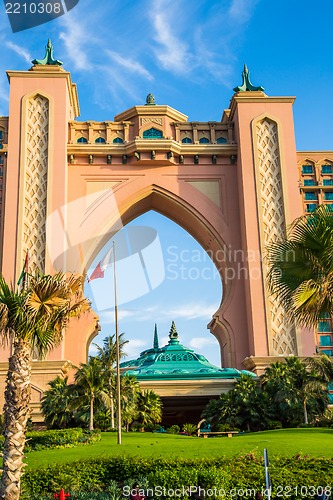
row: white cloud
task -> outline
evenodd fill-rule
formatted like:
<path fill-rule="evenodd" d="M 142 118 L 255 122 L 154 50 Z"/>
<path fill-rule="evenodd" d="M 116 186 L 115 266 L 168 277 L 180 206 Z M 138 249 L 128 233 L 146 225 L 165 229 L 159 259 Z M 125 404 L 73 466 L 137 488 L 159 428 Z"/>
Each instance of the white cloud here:
<path fill-rule="evenodd" d="M 238 24 L 243 24 L 247 22 L 251 17 L 254 9 L 259 0 L 232 0 L 228 13 L 229 16 L 232 21 Z"/>
<path fill-rule="evenodd" d="M 66 59 L 70 61 L 75 69 L 88 71 L 92 65 L 87 55 L 86 47 L 93 42 L 90 31 L 83 21 L 82 17 L 78 18 L 75 9 L 74 10 L 62 17 L 60 21 L 61 26 L 64 28 L 64 31 L 60 32 L 59 37 L 63 42 L 66 50 Z M 90 36 L 86 36 L 88 32 Z"/>
<path fill-rule="evenodd" d="M 163 315 L 170 318 L 174 319 L 179 318 L 191 320 L 200 318 L 209 320 L 216 309 L 216 305 L 210 305 L 197 303 L 195 304 L 186 304 L 171 308 L 164 311 Z"/>
<path fill-rule="evenodd" d="M 111 311 L 104 311 L 100 313 L 99 312 L 100 321 L 112 324 L 114 323 L 115 315 L 114 311 L 113 310 Z M 119 308 L 118 311 L 118 319 L 121 320 L 135 316 L 138 312 L 135 310 Z"/>
<path fill-rule="evenodd" d="M 190 320 L 197 319 L 204 319 L 208 321 L 211 319 L 212 315 L 216 310 L 216 304 L 194 303 L 186 303 L 176 306 L 156 305 L 142 309 L 127 309 L 119 308 L 118 313 L 119 320 L 122 320 L 135 317 L 135 321 L 150 321 L 155 322 L 157 313 L 160 320 L 171 319 L 169 320 L 184 319 Z M 103 322 L 114 323 L 114 311 L 104 311 L 100 313 L 100 321 Z"/>
<path fill-rule="evenodd" d="M 148 80 L 153 81 L 154 79 L 153 75 L 142 65 L 138 62 L 130 58 L 126 58 L 121 56 L 116 52 L 110 50 L 106 50 L 106 52 L 114 62 L 123 68 L 131 72 L 142 76 Z"/>
<path fill-rule="evenodd" d="M 201 349 L 208 346 L 209 345 L 217 345 L 217 341 L 213 338 L 212 337 L 207 335 L 206 337 L 195 337 L 191 339 L 188 343 L 189 346 L 194 348 L 195 349 Z"/>
<path fill-rule="evenodd" d="M 30 54 L 26 49 L 21 46 L 14 43 L 10 41 L 6 41 L 5 44 L 8 48 L 12 50 L 21 57 L 29 64 L 31 63 L 31 59 L 32 59 Z"/>
<path fill-rule="evenodd" d="M 125 349 L 124 349 L 127 355 L 126 359 L 131 360 L 129 359 L 134 359 L 139 356 L 140 352 L 141 352 L 147 348 L 151 347 L 146 341 L 139 339 L 131 339 L 127 345 L 126 343 Z"/>
<path fill-rule="evenodd" d="M 155 32 L 155 39 L 159 45 L 155 52 L 157 58 L 165 69 L 178 73 L 185 73 L 190 71 L 192 57 L 189 52 L 188 45 L 184 42 L 171 31 L 171 26 L 175 25 L 169 19 L 171 6 L 169 2 L 161 1 L 156 2 L 154 8 L 150 14 Z"/>

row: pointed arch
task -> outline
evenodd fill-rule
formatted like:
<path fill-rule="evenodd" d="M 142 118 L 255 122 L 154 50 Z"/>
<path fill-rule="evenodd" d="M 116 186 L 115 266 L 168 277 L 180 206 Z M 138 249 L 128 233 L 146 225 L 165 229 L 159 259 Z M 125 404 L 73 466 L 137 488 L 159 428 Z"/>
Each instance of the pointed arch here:
<path fill-rule="evenodd" d="M 223 234 L 227 234 L 227 225 L 224 231 L 218 232 L 209 221 L 192 205 L 178 195 L 156 184 L 152 184 L 124 201 L 118 208 L 119 216 L 115 216 L 109 219 L 108 228 L 103 227 L 99 233 L 104 235 L 96 247 L 94 242 L 86 249 L 87 257 L 85 269 L 89 269 L 98 254 L 111 238 L 113 233 L 119 230 L 119 217 L 120 215 L 122 227 L 146 212 L 153 210 L 168 218 L 177 224 L 190 234 L 202 247 L 209 255 L 217 269 L 222 283 L 222 294 L 220 306 L 213 316 L 214 320 L 209 322 L 208 327 L 220 344 L 221 351 L 225 347 L 225 353 L 224 360 L 227 366 L 236 366 L 236 358 L 235 338 L 237 334 L 228 321 L 223 319 L 224 312 L 228 309 L 229 300 L 232 295 L 235 284 L 234 280 L 225 279 L 229 264 L 225 250 L 228 246 L 228 242 L 224 240 Z"/>

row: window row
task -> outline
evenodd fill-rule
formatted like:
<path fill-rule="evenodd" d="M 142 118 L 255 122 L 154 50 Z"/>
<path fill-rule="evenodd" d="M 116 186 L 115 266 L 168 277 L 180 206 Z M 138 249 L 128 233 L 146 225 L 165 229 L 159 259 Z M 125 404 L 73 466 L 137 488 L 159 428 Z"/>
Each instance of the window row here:
<path fill-rule="evenodd" d="M 305 186 L 314 186 L 318 185 L 318 181 L 316 181 L 313 179 L 304 179 L 303 184 Z M 327 186 L 333 186 L 333 179 L 323 179 L 322 181 L 322 185 Z"/>
<path fill-rule="evenodd" d="M 163 132 L 155 128 L 151 128 L 143 132 L 143 139 L 163 139 Z M 223 137 L 219 137 L 216 141 L 217 144 L 227 144 L 227 139 Z M 190 137 L 184 137 L 181 142 L 185 144 L 189 144 L 194 143 Z M 206 144 L 210 143 L 210 141 L 207 137 L 203 137 L 199 139 L 199 143 Z M 81 137 L 76 141 L 79 143 L 88 143 L 88 141 L 85 137 Z M 99 136 L 95 141 L 95 143 L 106 143 L 105 139 Z M 123 143 L 123 139 L 119 138 L 115 138 L 112 143 Z"/>
<path fill-rule="evenodd" d="M 321 173 L 324 174 L 328 174 L 333 173 L 333 165 L 328 164 L 326 165 L 322 165 L 321 168 Z M 302 174 L 310 174 L 314 173 L 314 166 L 312 165 L 302 165 Z"/>
<path fill-rule="evenodd" d="M 316 209 L 318 205 L 315 203 L 307 203 L 306 206 L 306 213 L 308 213 L 312 212 Z M 325 204 L 328 210 L 333 212 L 333 204 L 329 203 Z"/>
<path fill-rule="evenodd" d="M 304 193 L 304 199 L 307 200 L 317 200 L 317 192 L 312 191 L 308 191 Z M 323 193 L 324 195 L 324 200 L 332 201 L 333 199 L 333 191 L 327 191 Z"/>
<path fill-rule="evenodd" d="M 88 140 L 84 137 L 79 137 L 81 138 L 77 139 L 77 143 L 88 143 Z M 106 143 L 106 141 L 104 138 L 100 137 L 98 137 L 95 141 L 95 143 Z M 118 137 L 113 140 L 113 143 L 121 143 L 125 142 L 120 138 Z"/>

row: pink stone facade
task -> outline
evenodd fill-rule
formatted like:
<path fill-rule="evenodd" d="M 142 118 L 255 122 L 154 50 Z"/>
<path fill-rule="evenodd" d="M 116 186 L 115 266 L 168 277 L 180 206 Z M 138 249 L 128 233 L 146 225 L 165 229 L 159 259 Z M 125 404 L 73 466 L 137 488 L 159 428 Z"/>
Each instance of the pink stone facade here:
<path fill-rule="evenodd" d="M 223 291 L 220 308 L 207 320 L 210 330 L 223 348 L 222 363 L 224 367 L 249 368 L 259 373 L 271 361 L 290 354 L 311 355 L 316 351 L 314 335 L 285 324 L 283 314 L 268 295 L 265 288 L 265 269 L 262 258 L 266 244 L 283 235 L 287 226 L 306 209 L 305 194 L 311 189 L 302 185 L 302 168 L 302 163 L 313 165 L 315 182 L 330 178 L 328 172 L 321 177 L 319 164 L 333 165 L 333 153 L 296 153 L 291 97 L 269 97 L 262 92 L 239 92 L 234 95 L 220 122 L 190 122 L 184 114 L 166 105 L 139 105 L 123 112 L 108 122 L 78 122 L 79 107 L 76 88 L 69 73 L 56 66 L 35 66 L 28 71 L 9 71 L 9 117 L 0 117 L 0 222 L 1 234 L 0 261 L 1 271 L 7 280 L 16 282 L 27 250 L 31 256 L 31 266 L 48 273 L 61 269 L 70 272 L 85 272 L 113 232 L 146 211 L 153 209 L 168 217 L 188 231 L 211 256 L 221 276 Z M 34 382 L 36 401 L 45 389 L 47 380 L 68 361 L 77 364 L 86 360 L 88 346 L 98 329 L 98 316 L 92 313 L 72 322 L 61 346 L 50 354 L 45 362 L 35 362 Z M 0 361 L 5 364 L 9 349 L 2 351 Z M 313 189 L 319 198 L 324 196 L 317 183 Z"/>

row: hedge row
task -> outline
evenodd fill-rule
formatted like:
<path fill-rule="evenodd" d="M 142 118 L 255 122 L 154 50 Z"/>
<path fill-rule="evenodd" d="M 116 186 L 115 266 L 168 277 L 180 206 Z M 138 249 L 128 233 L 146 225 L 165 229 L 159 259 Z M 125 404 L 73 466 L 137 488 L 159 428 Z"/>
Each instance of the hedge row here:
<path fill-rule="evenodd" d="M 72 429 L 37 431 L 33 431 L 27 432 L 26 437 L 27 439 L 25 449 L 27 452 L 40 450 L 54 448 L 76 446 L 80 444 L 89 444 L 101 440 L 101 434 L 99 430 L 93 431 L 88 431 L 81 428 L 74 428 Z"/>
<path fill-rule="evenodd" d="M 174 460 L 137 457 L 118 457 L 84 460 L 57 465 L 50 465 L 42 468 L 26 470 L 23 478 L 24 490 L 33 498 L 32 493 L 39 495 L 41 499 L 50 497 L 44 495 L 59 491 L 61 487 L 82 492 L 91 492 L 91 498 L 117 498 L 115 494 L 92 496 L 94 491 L 106 491 L 114 480 L 119 487 L 118 494 L 123 495 L 123 485 L 131 485 L 139 479 L 142 486 L 151 490 L 146 498 L 152 497 L 161 499 L 176 498 L 171 492 L 180 489 L 180 497 L 186 496 L 186 487 L 199 485 L 209 498 L 224 498 L 232 500 L 236 498 L 253 499 L 255 491 L 262 490 L 265 483 L 263 460 L 254 454 L 250 454 L 230 459 Z M 314 459 L 298 456 L 291 458 L 277 458 L 271 461 L 270 472 L 273 486 L 272 497 L 292 500 L 297 498 L 312 499 L 321 493 L 323 488 L 333 485 L 333 459 Z"/>

